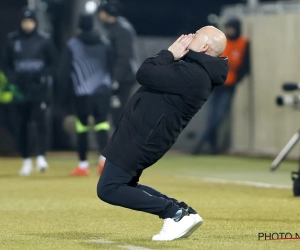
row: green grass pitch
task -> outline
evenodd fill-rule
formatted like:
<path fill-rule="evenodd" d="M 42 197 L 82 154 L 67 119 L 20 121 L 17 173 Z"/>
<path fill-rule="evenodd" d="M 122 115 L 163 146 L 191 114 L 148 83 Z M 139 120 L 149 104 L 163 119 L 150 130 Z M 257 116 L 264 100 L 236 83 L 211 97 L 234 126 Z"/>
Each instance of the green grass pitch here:
<path fill-rule="evenodd" d="M 290 176 L 291 171 L 297 170 L 297 162 L 284 162 L 274 174 L 269 171 L 271 160 L 262 159 L 222 156 L 202 156 L 196 157 L 170 154 L 166 156 L 154 166 L 145 171 L 141 179 L 141 183 L 152 186 L 168 195 L 187 202 L 198 211 L 204 220 L 203 225 L 188 239 L 182 239 L 169 242 L 152 242 L 151 237 L 160 231 L 163 221 L 152 215 L 112 206 L 101 202 L 96 195 L 96 186 L 98 179 L 95 166 L 91 170 L 91 175 L 87 177 L 68 177 L 69 172 L 75 167 L 77 162 L 75 154 L 52 154 L 48 157 L 50 166 L 49 172 L 41 174 L 35 173 L 29 177 L 19 177 L 18 172 L 22 161 L 17 158 L 0 158 L 0 249 L 108 249 L 150 250 L 159 249 L 176 249 L 180 250 L 197 249 L 228 249 L 232 250 L 277 249 L 300 249 L 300 240 L 284 241 L 258 240 L 258 233 L 288 232 L 300 234 L 300 198 L 293 197 L 292 190 L 287 187 L 293 185 Z M 273 188 L 266 188 L 251 186 L 257 183 L 265 183 L 277 185 Z M 95 159 L 95 154 L 89 157 Z"/>

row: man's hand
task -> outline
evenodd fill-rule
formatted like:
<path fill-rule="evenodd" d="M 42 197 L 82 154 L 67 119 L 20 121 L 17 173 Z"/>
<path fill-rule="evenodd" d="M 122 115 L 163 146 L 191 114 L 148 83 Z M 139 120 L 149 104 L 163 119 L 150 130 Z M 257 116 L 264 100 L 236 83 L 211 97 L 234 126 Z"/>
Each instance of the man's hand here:
<path fill-rule="evenodd" d="M 174 58 L 174 60 L 178 60 L 184 56 L 189 52 L 188 47 L 194 38 L 194 34 L 190 34 L 188 35 L 183 35 L 178 38 L 168 49 L 173 54 Z"/>

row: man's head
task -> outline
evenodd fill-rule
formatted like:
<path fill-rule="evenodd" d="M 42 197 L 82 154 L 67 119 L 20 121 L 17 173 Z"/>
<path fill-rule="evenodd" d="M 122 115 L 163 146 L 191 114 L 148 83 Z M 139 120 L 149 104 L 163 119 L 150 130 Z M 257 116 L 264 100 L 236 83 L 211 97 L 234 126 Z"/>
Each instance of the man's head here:
<path fill-rule="evenodd" d="M 98 16 L 101 21 L 105 23 L 113 23 L 117 20 L 115 19 L 120 15 L 121 7 L 122 9 L 121 3 L 117 0 L 111 0 L 109 1 L 104 1 L 99 5 L 98 10 Z"/>
<path fill-rule="evenodd" d="M 23 10 L 22 8 L 21 19 L 21 28 L 24 33 L 29 34 L 33 33 L 36 30 L 37 26 L 37 22 L 36 15 L 34 11 L 28 8 L 24 8 Z"/>
<path fill-rule="evenodd" d="M 231 40 L 235 40 L 239 38 L 241 34 L 241 24 L 239 20 L 235 18 L 233 18 L 229 20 L 225 23 L 225 33 L 227 38 Z"/>
<path fill-rule="evenodd" d="M 194 38 L 190 45 L 189 45 L 188 49 L 198 52 L 201 52 L 214 57 L 217 57 L 221 55 L 225 49 L 226 45 L 226 37 L 224 33 L 218 29 L 212 26 L 205 26 L 197 31 L 194 36 Z"/>

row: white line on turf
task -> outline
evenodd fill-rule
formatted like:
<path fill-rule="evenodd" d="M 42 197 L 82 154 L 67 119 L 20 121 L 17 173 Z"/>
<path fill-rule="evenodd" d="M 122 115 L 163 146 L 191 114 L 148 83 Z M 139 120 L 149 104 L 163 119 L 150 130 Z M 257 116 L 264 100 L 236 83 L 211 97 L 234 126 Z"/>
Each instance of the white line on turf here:
<path fill-rule="evenodd" d="M 151 250 L 151 249 L 138 246 L 128 245 L 120 245 L 117 247 L 130 250 Z"/>
<path fill-rule="evenodd" d="M 118 245 L 118 248 L 121 248 L 131 250 L 151 250 L 151 249 L 138 246 L 128 245 Z M 115 242 L 113 241 L 112 241 L 104 239 L 92 239 L 94 240 L 89 240 L 89 242 L 91 242 L 101 244 L 111 244 Z"/>
<path fill-rule="evenodd" d="M 95 239 L 91 240 L 88 241 L 101 244 L 108 244 L 115 243 L 113 241 L 102 239 Z"/>
<path fill-rule="evenodd" d="M 249 181 L 230 180 L 214 178 L 200 178 L 201 181 L 213 183 L 227 184 L 240 185 L 256 187 L 265 188 L 285 189 L 292 189 L 292 186 L 290 185 L 285 185 L 273 184 L 257 182 Z"/>

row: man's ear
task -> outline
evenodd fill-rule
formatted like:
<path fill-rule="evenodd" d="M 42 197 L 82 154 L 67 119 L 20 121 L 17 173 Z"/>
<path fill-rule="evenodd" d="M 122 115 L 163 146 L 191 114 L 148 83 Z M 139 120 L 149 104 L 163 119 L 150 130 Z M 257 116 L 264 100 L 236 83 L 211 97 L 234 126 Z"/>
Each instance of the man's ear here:
<path fill-rule="evenodd" d="M 209 50 L 209 45 L 207 44 L 205 44 L 205 46 L 201 48 L 200 52 L 204 52 L 203 53 L 207 52 L 208 48 Z"/>

